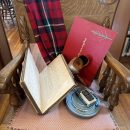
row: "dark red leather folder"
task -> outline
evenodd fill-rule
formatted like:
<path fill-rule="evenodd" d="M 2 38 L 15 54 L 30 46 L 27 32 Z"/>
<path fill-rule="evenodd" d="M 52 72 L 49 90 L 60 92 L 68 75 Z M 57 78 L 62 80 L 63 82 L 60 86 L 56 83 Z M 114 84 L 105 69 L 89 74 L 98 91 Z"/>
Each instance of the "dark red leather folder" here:
<path fill-rule="evenodd" d="M 108 51 L 116 36 L 116 33 L 111 30 L 96 24 L 92 22 L 86 20 L 76 16 L 73 23 L 69 34 L 64 48 L 63 53 L 64 56 L 68 63 L 72 58 L 73 58 L 79 55 L 84 55 L 89 57 L 90 58 L 90 62 L 85 68 L 81 70 L 80 75 L 86 83 L 86 84 L 90 85 L 96 74 L 104 58 Z"/>

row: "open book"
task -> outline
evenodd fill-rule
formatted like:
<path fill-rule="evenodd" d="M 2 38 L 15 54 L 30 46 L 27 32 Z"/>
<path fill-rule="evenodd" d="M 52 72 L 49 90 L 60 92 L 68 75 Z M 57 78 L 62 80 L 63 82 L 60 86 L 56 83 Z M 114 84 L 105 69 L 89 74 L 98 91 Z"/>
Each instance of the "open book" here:
<path fill-rule="evenodd" d="M 71 90 L 75 85 L 72 74 L 68 67 L 64 58 L 62 55 L 58 55 L 50 64 L 43 69 L 41 73 L 39 73 L 32 56 L 30 50 L 28 49 L 25 56 L 25 59 L 22 71 L 21 78 L 21 85 L 23 88 L 27 96 L 31 102 L 37 113 L 42 114 L 46 113 L 50 108 L 62 99 L 63 99 L 69 90 Z"/>

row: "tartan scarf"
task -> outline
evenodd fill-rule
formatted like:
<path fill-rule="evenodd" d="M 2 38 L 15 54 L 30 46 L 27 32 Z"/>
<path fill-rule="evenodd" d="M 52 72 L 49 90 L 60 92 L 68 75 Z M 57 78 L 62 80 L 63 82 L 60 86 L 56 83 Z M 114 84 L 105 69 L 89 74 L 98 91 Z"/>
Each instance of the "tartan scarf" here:
<path fill-rule="evenodd" d="M 24 0 L 24 2 L 31 25 L 33 30 L 33 35 L 34 33 L 35 40 L 38 45 L 40 51 L 42 55 L 42 56 L 47 64 L 51 62 L 63 49 L 65 41 L 67 37 L 66 29 L 64 23 L 61 7 L 60 2 L 60 0 Z"/>

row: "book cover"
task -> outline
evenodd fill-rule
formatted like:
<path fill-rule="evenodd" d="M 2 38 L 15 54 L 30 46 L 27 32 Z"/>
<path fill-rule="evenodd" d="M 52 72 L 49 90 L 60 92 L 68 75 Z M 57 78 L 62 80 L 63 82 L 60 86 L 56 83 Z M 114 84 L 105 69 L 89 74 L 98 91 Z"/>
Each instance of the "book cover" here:
<path fill-rule="evenodd" d="M 130 44 L 130 38 L 128 36 L 126 39 L 128 38 L 128 40 L 126 48 L 125 47 L 126 56 L 129 56 Z"/>
<path fill-rule="evenodd" d="M 116 33 L 111 30 L 96 24 L 92 22 L 86 20 L 79 17 L 75 17 L 74 21 L 71 28 L 64 48 L 63 53 L 64 56 L 68 63 L 72 58 L 79 56 L 80 55 L 84 55 L 89 57 L 90 61 L 90 62 L 85 68 L 81 70 L 80 75 L 87 85 L 90 85 L 96 74 L 102 62 L 110 47 L 112 43 L 116 36 Z"/>
<path fill-rule="evenodd" d="M 63 99 L 67 93 L 68 92 L 75 86 L 75 83 L 73 79 L 73 76 L 66 63 L 62 54 L 59 55 L 47 66 L 39 73 L 38 69 L 37 68 L 32 55 L 29 49 L 28 49 L 26 53 L 21 75 L 21 80 L 20 82 L 22 87 L 31 103 L 35 109 L 37 113 L 41 114 L 45 114 L 48 110 Z"/>
<path fill-rule="evenodd" d="M 129 56 L 130 54 L 129 50 L 130 52 L 130 38 L 128 37 L 126 37 L 124 45 L 121 56 L 124 57 L 125 56 Z"/>

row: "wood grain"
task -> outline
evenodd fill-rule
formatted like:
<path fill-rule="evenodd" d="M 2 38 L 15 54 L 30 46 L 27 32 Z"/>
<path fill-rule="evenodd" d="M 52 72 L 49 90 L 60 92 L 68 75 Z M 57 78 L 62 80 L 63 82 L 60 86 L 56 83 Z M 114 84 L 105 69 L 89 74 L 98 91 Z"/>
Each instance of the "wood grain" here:
<path fill-rule="evenodd" d="M 29 29 L 30 38 L 29 36 L 29 38 L 30 42 L 34 43 L 35 42 L 32 30 L 31 25 L 30 25 L 28 17 L 26 11 L 25 7 L 23 3 L 23 0 L 13 0 L 14 6 L 14 7 L 16 14 L 17 21 L 19 21 L 19 16 L 24 16 L 26 18 Z M 19 27 L 19 24 L 18 25 Z"/>
<path fill-rule="evenodd" d="M 7 94 L 3 95 L 0 95 L 0 125 L 4 117 L 6 112 L 7 112 L 7 109 L 9 105 L 9 95 Z"/>
<path fill-rule="evenodd" d="M 61 0 L 61 5 L 63 12 L 64 19 L 67 30 L 69 32 L 71 25 L 75 16 L 79 16 L 86 19 L 93 21 L 99 24 L 103 24 L 102 23 L 105 18 L 105 17 L 109 16 L 110 18 L 110 22 L 112 25 L 113 18 L 116 10 L 117 4 L 118 2 L 115 3 L 111 5 L 105 5 L 101 4 L 96 0 L 69 0 L 71 1 L 65 0 Z"/>
<path fill-rule="evenodd" d="M 130 23 L 130 17 L 129 10 L 130 4 L 130 0 L 120 0 L 115 16 L 113 23 L 112 30 L 113 30 L 117 32 L 117 36 L 114 43 L 112 45 L 110 51 L 115 58 L 119 60 L 120 60 L 122 51 L 123 49 L 126 36 L 127 32 L 128 26 Z"/>
<path fill-rule="evenodd" d="M 16 27 L 15 27 L 11 28 L 11 29 L 6 31 L 7 38 L 9 43 L 9 48 L 10 46 L 11 53 L 13 57 L 16 57 L 22 47 L 22 45 L 20 41 L 19 33 L 18 32 L 18 28 Z"/>
<path fill-rule="evenodd" d="M 8 43 L 7 38 L 5 34 L 5 31 L 3 25 L 2 19 L 0 17 L 0 60 L 1 68 L 0 69 L 5 65 L 9 63 L 9 62 L 12 58 L 11 52 L 10 52 Z"/>

